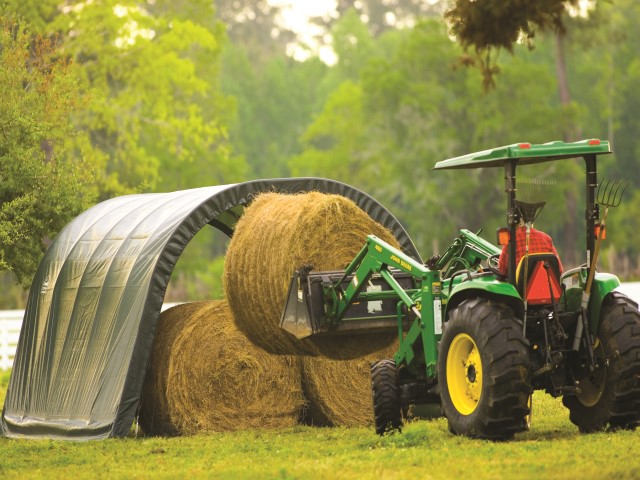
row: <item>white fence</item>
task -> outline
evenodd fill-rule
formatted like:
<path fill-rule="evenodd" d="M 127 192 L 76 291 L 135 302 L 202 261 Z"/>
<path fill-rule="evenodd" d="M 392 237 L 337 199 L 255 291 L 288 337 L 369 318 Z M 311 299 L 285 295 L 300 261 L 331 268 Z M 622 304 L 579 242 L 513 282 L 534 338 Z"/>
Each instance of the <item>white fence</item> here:
<path fill-rule="evenodd" d="M 20 330 L 22 327 L 22 320 L 24 317 L 24 310 L 0 310 L 0 370 L 9 370 L 13 365 L 13 360 L 16 354 L 16 350 L 20 336 Z M 179 304 L 179 303 L 166 303 L 162 305 L 162 311 Z"/>
<path fill-rule="evenodd" d="M 6 370 L 12 368 L 25 310 L 0 310 L 0 370 Z M 162 309 L 163 311 L 179 303 L 164 303 Z"/>
<path fill-rule="evenodd" d="M 6 370 L 12 367 L 21 327 L 24 314 L 24 310 L 6 310 L 0 312 L 0 370 Z"/>

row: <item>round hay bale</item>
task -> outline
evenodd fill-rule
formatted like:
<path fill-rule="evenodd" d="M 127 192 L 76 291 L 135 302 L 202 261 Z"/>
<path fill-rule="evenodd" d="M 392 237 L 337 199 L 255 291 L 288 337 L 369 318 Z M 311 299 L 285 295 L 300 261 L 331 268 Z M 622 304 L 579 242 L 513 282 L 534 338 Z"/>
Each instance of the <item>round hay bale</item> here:
<path fill-rule="evenodd" d="M 397 340 L 393 345 L 381 350 L 359 358 L 346 360 L 307 356 L 302 358 L 303 378 L 303 388 L 306 399 L 304 422 L 308 424 L 320 426 L 371 426 L 374 421 L 371 387 L 370 370 L 371 364 L 376 361 L 393 357 L 398 347 Z"/>
<path fill-rule="evenodd" d="M 342 270 L 349 264 L 364 245 L 367 235 L 373 234 L 399 248 L 399 244 L 391 232 L 373 220 L 352 201 L 342 196 L 313 192 L 293 195 L 268 193 L 257 196 L 238 221 L 225 258 L 224 279 L 225 291 L 237 326 L 251 341 L 272 353 L 287 354 L 321 355 L 334 358 L 359 357 L 389 345 L 397 333 L 354 335 L 339 337 L 312 337 L 300 340 L 279 327 L 280 318 L 284 307 L 288 288 L 293 272 L 304 265 L 312 265 L 316 271 Z"/>
<path fill-rule="evenodd" d="M 173 347 L 178 334 L 185 325 L 202 307 L 202 303 L 188 303 L 175 306 L 163 312 L 160 317 L 155 335 L 150 362 L 144 381 L 139 417 L 140 426 L 145 433 L 152 435 L 173 436 L 179 433 L 169 417 L 167 398 L 167 375 Z"/>
<path fill-rule="evenodd" d="M 156 352 L 167 356 L 167 349 L 154 349 L 153 361 L 164 370 L 157 368 L 155 384 L 164 387 L 164 391 L 154 395 L 166 398 L 166 411 L 161 413 L 161 418 L 167 419 L 170 427 L 163 430 L 180 434 L 192 434 L 205 432 L 263 428 L 282 428 L 294 426 L 298 422 L 304 400 L 301 388 L 301 365 L 297 358 L 272 355 L 254 346 L 234 325 L 228 305 L 225 301 L 197 302 L 195 312 L 191 307 L 187 308 L 189 314 L 185 316 L 179 307 L 166 311 L 161 320 L 161 329 L 168 328 L 173 336 L 170 342 L 169 361 L 156 360 Z M 180 327 L 170 326 L 174 322 L 180 322 Z"/>

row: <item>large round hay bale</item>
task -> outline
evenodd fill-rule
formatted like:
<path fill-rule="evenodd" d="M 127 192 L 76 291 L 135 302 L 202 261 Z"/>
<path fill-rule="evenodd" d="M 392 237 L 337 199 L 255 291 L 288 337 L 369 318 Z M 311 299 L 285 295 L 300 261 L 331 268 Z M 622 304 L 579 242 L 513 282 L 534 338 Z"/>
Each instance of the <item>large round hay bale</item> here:
<path fill-rule="evenodd" d="M 188 303 L 173 307 L 162 313 L 157 327 L 153 345 L 152 353 L 143 388 L 139 418 L 140 425 L 144 432 L 149 434 L 166 436 L 175 435 L 179 433 L 169 417 L 167 398 L 167 380 L 173 347 L 178 334 L 185 325 L 202 307 L 202 303 Z"/>
<path fill-rule="evenodd" d="M 393 358 L 398 346 L 397 342 L 382 350 L 354 359 L 335 359 L 307 356 L 302 358 L 303 366 L 303 388 L 306 399 L 306 406 L 304 418 L 305 423 L 320 426 L 368 426 L 373 424 L 374 420 L 371 388 L 370 369 L 372 363 L 382 359 Z"/>
<path fill-rule="evenodd" d="M 293 426 L 298 422 L 304 400 L 301 388 L 301 366 L 299 360 L 292 357 L 272 355 L 252 345 L 234 325 L 226 301 L 196 302 L 196 310 L 192 305 L 175 307 L 163 313 L 159 327 L 160 331 L 169 330 L 172 336 L 164 335 L 165 345 L 155 344 L 152 362 L 156 364 L 155 379 L 149 379 L 148 383 L 160 386 L 165 390 L 151 394 L 151 398 L 164 397 L 166 409 L 159 416 L 170 424 L 160 432 L 147 432 L 166 434 L 192 434 L 205 432 L 263 428 L 283 428 Z M 145 422 L 153 426 L 159 422 Z M 147 408 L 143 399 L 143 410 Z M 159 358 L 168 355 L 170 359 Z"/>
<path fill-rule="evenodd" d="M 358 357 L 386 346 L 395 338 L 396 333 L 382 334 L 353 335 L 346 337 L 313 337 L 300 340 L 278 327 L 292 273 L 303 265 L 312 265 L 316 271 L 340 270 L 345 268 L 362 248 L 368 235 L 373 234 L 395 246 L 400 246 L 391 232 L 373 220 L 352 201 L 342 196 L 313 192 L 293 195 L 270 193 L 260 194 L 247 208 L 237 224 L 226 254 L 224 278 L 225 290 L 236 324 L 252 342 L 273 353 L 290 354 L 321 355 L 331 357 Z"/>

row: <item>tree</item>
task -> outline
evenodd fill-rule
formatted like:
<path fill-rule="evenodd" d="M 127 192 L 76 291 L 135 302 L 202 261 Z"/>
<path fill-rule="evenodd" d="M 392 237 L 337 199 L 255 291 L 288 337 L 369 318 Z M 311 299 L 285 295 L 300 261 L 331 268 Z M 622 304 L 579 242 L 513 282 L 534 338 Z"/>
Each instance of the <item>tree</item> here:
<path fill-rule="evenodd" d="M 427 2 L 423 0 L 337 0 L 336 5 L 337 16 L 327 18 L 315 18 L 314 22 L 329 29 L 350 10 L 354 10 L 367 26 L 371 34 L 376 38 L 387 32 L 399 28 L 411 27 L 421 19 L 439 16 L 441 15 L 444 2 Z"/>
<path fill-rule="evenodd" d="M 6 12 L 11 12 L 28 23 L 29 29 L 33 34 L 46 35 L 48 31 L 49 24 L 58 16 L 61 3 L 59 0 L 4 0 L 1 8 Z"/>
<path fill-rule="evenodd" d="M 312 176 L 316 175 L 342 179 L 346 179 L 355 185 L 367 185 L 369 175 L 374 173 L 370 168 L 374 164 L 367 162 L 365 146 L 367 139 L 365 135 L 366 125 L 363 115 L 361 86 L 350 81 L 345 81 L 331 94 L 322 111 L 308 127 L 302 138 L 305 149 L 303 153 L 291 159 L 290 165 L 293 176 Z M 375 177 L 384 177 L 380 171 Z"/>
<path fill-rule="evenodd" d="M 91 2 L 59 5 L 55 0 L 42 0 L 37 8 L 29 9 L 30 2 L 7 0 L 7 11 L 23 11 L 38 24 L 40 32 L 59 43 L 65 54 L 78 65 L 81 76 L 81 90 L 90 94 L 91 100 L 84 111 L 72 119 L 77 128 L 88 131 L 93 145 L 107 154 L 108 159 L 105 170 L 99 178 L 100 199 L 137 190 L 170 189 L 233 181 L 245 173 L 244 162 L 231 153 L 227 138 L 227 124 L 232 116 L 233 103 L 221 94 L 218 85 L 218 60 L 224 38 L 223 24 L 216 20 L 212 3 L 208 0 L 180 1 L 99 0 Z"/>
<path fill-rule="evenodd" d="M 78 100 L 78 108 L 70 109 L 51 123 L 75 134 L 66 136 L 68 144 L 87 155 L 97 153 L 102 163 L 93 168 L 86 165 L 76 172 L 66 171 L 67 182 L 72 183 L 78 175 L 92 176 L 94 190 L 91 197 L 80 187 L 70 189 L 83 206 L 71 205 L 66 197 L 51 199 L 47 208 L 57 209 L 56 225 L 59 229 L 81 210 L 98 199 L 141 190 L 171 190 L 238 181 L 246 175 L 246 165 L 243 159 L 232 152 L 226 127 L 233 117 L 233 100 L 221 93 L 219 85 L 219 57 L 225 38 L 224 27 L 216 18 L 212 3 L 207 0 L 176 1 L 158 0 L 152 2 L 128 0 L 119 1 L 105 0 L 61 5 L 55 0 L 43 0 L 32 8 L 34 2 L 8 0 L 2 10 L 8 12 L 23 11 L 37 24 L 37 28 L 56 50 L 60 62 L 72 68 L 76 76 L 75 91 L 69 97 Z M 4 240 L 18 246 L 17 235 L 26 228 L 19 222 L 45 222 L 46 208 L 26 197 L 4 214 L 13 227 Z M 34 269 L 40 256 L 14 255 Z M 47 173 L 52 167 L 48 165 L 39 176 L 57 179 Z M 14 218 L 19 206 L 24 208 L 24 216 Z M 51 238 L 56 232 L 52 227 L 45 235 Z M 31 274 L 25 273 L 23 279 L 26 284 Z M 47 155 L 52 155 L 45 141 Z M 58 190 L 50 187 L 51 195 Z M 35 116 L 38 109 L 30 108 Z"/>
<path fill-rule="evenodd" d="M 336 70 L 338 70 L 343 78 L 357 79 L 368 60 L 375 55 L 375 47 L 373 38 L 366 25 L 357 14 L 355 9 L 349 9 L 341 16 L 332 29 L 333 46 L 338 59 Z"/>
<path fill-rule="evenodd" d="M 0 80 L 0 179 L 0 270 L 11 270 L 23 285 L 29 285 L 48 241 L 58 233 L 66 223 L 95 200 L 97 193 L 94 183 L 98 171 L 104 166 L 103 159 L 89 144 L 87 136 L 70 125 L 69 118 L 86 107 L 87 98 L 80 89 L 77 66 L 64 58 L 50 40 L 32 36 L 25 22 L 3 11 L 0 21 L 0 59 L 2 66 Z"/>
<path fill-rule="evenodd" d="M 637 133 L 640 123 L 637 117 L 640 100 L 637 87 L 640 77 L 640 63 L 638 59 L 638 45 L 640 41 L 640 33 L 635 26 L 640 19 L 640 4 L 632 0 L 620 0 L 613 3 L 599 1 L 593 17 L 597 22 L 592 29 L 578 34 L 577 47 L 570 51 L 575 58 L 569 62 L 573 81 L 572 90 L 576 99 L 587 111 L 585 118 L 588 122 L 584 129 L 589 135 L 610 139 L 614 155 L 601 157 L 598 167 L 600 179 L 628 179 L 630 183 L 619 207 L 610 210 L 607 222 L 607 237 L 602 246 L 601 260 L 606 269 L 627 280 L 640 279 L 640 251 L 636 232 L 640 229 L 639 198 L 640 173 L 638 169 L 638 156 L 640 152 L 640 144 Z"/>
<path fill-rule="evenodd" d="M 133 188 L 154 189 L 176 187 L 176 172 L 183 174 L 188 166 L 198 165 L 195 170 L 202 170 L 196 179 L 208 178 L 209 183 L 224 183 L 244 170 L 243 164 L 234 162 L 229 154 L 225 121 L 230 104 L 217 90 L 216 64 L 220 51 L 222 31 L 202 13 L 202 21 L 174 15 L 166 2 L 157 2 L 154 6 L 158 16 L 135 1 L 99 0 L 67 12 L 63 25 L 65 50 L 82 65 L 87 86 L 91 88 L 94 100 L 80 123 L 91 132 L 92 142 L 109 154 L 105 196 L 123 193 Z M 211 7 L 202 9 L 213 17 Z"/>
<path fill-rule="evenodd" d="M 449 39 L 445 28 L 439 21 L 423 21 L 414 28 L 394 37 L 394 47 L 383 56 L 373 55 L 364 61 L 358 79 L 344 81 L 330 96 L 323 109 L 308 128 L 303 138 L 305 150 L 291 160 L 293 174 L 322 175 L 345 180 L 372 194 L 393 211 L 406 226 L 420 251 L 437 253 L 450 243 L 459 228 L 480 229 L 490 233 L 504 224 L 505 199 L 503 192 L 503 172 L 499 169 L 472 170 L 462 175 L 458 172 L 430 172 L 437 160 L 518 141 L 545 142 L 557 137 L 557 128 L 565 113 L 557 100 L 555 74 L 550 54 L 540 62 L 515 56 L 503 59 L 501 81 L 490 94 L 483 94 L 478 71 L 456 68 L 453 60 L 461 51 L 460 47 Z M 574 164 L 538 171 L 531 171 L 529 175 L 568 179 L 575 168 Z M 559 234 L 568 222 L 564 215 L 545 215 L 541 225 Z M 578 194 L 581 185 L 573 182 L 562 191 Z M 373 51 L 378 51 L 377 45 L 386 41 L 386 34 L 375 40 Z M 560 246 L 570 254 L 576 249 L 572 244 Z M 560 195 L 551 200 L 556 207 L 564 201 Z"/>
<path fill-rule="evenodd" d="M 323 107 L 308 125 L 301 139 L 303 151 L 288 161 L 292 174 L 296 176 L 314 175 L 342 179 L 356 186 L 368 188 L 370 192 L 380 193 L 382 186 L 373 184 L 372 179 L 384 178 L 390 169 L 390 165 L 380 161 L 380 153 L 375 150 L 380 145 L 371 142 L 368 120 L 366 116 L 361 78 L 371 63 L 385 58 L 385 54 L 394 54 L 400 39 L 390 32 L 377 39 L 373 38 L 367 27 L 354 9 L 350 9 L 333 25 L 332 32 L 333 43 L 336 47 L 337 62 L 327 73 L 322 82 L 324 87 L 330 89 Z"/>
<path fill-rule="evenodd" d="M 225 24 L 227 33 L 232 43 L 246 52 L 252 64 L 258 64 L 283 55 L 287 51 L 288 44 L 295 41 L 295 33 L 282 25 L 278 18 L 281 8 L 266 0 L 215 0 L 216 16 Z"/>
<path fill-rule="evenodd" d="M 289 176 L 286 160 L 301 151 L 299 140 L 313 114 L 321 105 L 323 96 L 320 89 L 328 67 L 315 57 L 301 63 L 282 54 L 260 63 L 251 62 L 245 47 L 228 44 L 222 58 L 221 87 L 224 93 L 233 97 L 236 102 L 237 116 L 231 124 L 230 137 L 236 153 L 244 157 L 250 169 L 250 175 L 260 178 Z"/>
<path fill-rule="evenodd" d="M 451 31 L 466 51 L 471 47 L 476 57 L 465 57 L 462 61 L 479 66 L 483 74 L 483 83 L 486 89 L 494 86 L 494 75 L 500 70 L 491 54 L 503 50 L 511 52 L 518 41 L 523 40 L 529 48 L 533 48 L 533 40 L 537 29 L 552 29 L 560 33 L 559 42 L 565 30 L 564 17 L 567 6 L 576 6 L 579 0 L 545 0 L 541 1 L 521 0 L 484 1 L 466 0 L 454 0 L 452 7 L 445 12 L 445 19 L 449 22 Z"/>

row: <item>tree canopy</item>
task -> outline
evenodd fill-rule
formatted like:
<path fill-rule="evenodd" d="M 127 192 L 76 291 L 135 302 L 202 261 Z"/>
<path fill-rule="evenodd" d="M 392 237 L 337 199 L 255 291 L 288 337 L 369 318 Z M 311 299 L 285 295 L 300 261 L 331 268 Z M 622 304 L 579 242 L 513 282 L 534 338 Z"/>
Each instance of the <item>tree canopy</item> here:
<path fill-rule="evenodd" d="M 640 18 L 640 7 L 634 0 L 595 3 L 585 18 L 567 13 L 576 0 L 482 2 L 466 0 L 442 2 L 339 0 L 334 15 L 318 22 L 326 27 L 319 40 L 334 48 L 336 64 L 327 65 L 310 49 L 311 57 L 301 62 L 288 55 L 297 34 L 282 23 L 282 7 L 266 2 L 190 0 L 96 0 L 79 4 L 50 0 L 7 0 L 1 10 L 3 19 L 0 172 L 3 178 L 0 214 L 0 269 L 11 269 L 27 285 L 46 244 L 74 215 L 95 201 L 128 192 L 172 190 L 261 178 L 314 175 L 345 181 L 375 196 L 400 218 L 425 257 L 444 250 L 460 228 L 483 229 L 488 239 L 505 222 L 502 172 L 497 169 L 464 174 L 430 171 L 438 160 L 504 144 L 598 137 L 611 139 L 616 154 L 600 163 L 601 176 L 627 177 L 636 184 L 640 181 L 636 157 L 640 144 L 636 134 L 640 71 L 636 23 Z M 581 256 L 584 183 L 582 168 L 578 160 L 521 172 L 522 178 L 554 178 L 557 186 L 548 193 L 548 205 L 537 223 L 555 238 L 565 264 L 585 262 Z M 610 219 L 609 243 L 601 260 L 624 278 L 640 278 L 640 249 L 632 240 L 637 224 L 637 188 L 631 188 Z M 179 283 L 172 291 L 201 298 L 219 287 L 221 240 L 197 236 L 175 272 Z M 461 68 L 461 60 L 478 64 L 485 70 Z M 487 77 L 495 86 L 486 92 Z"/>
<path fill-rule="evenodd" d="M 5 137 L 0 145 L 3 172 L 2 199 L 3 232 L 0 268 L 10 268 L 27 285 L 48 241 L 75 215 L 97 200 L 135 191 L 169 190 L 237 181 L 246 174 L 245 160 L 231 153 L 227 126 L 234 114 L 233 101 L 220 92 L 218 64 L 225 37 L 223 25 L 215 19 L 213 5 L 207 1 L 173 2 L 158 0 L 154 2 L 98 0 L 74 5 L 46 0 L 29 9 L 30 3 L 10 0 L 1 9 L 4 28 L 3 44 L 2 113 Z"/>
<path fill-rule="evenodd" d="M 24 22 L 10 15 L 0 19 L 0 61 L 2 68 L 0 79 L 0 225 L 0 269 L 11 269 L 19 281 L 28 285 L 44 251 L 45 244 L 71 219 L 97 199 L 97 191 L 93 184 L 102 163 L 101 155 L 92 148 L 87 135 L 74 128 L 69 121 L 70 116 L 87 105 L 87 98 L 82 93 L 76 77 L 77 67 L 67 59 L 58 57 L 53 41 L 38 37 L 32 39 Z"/>

